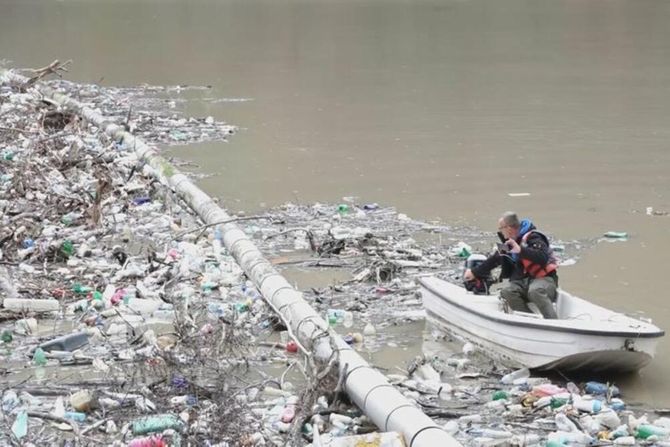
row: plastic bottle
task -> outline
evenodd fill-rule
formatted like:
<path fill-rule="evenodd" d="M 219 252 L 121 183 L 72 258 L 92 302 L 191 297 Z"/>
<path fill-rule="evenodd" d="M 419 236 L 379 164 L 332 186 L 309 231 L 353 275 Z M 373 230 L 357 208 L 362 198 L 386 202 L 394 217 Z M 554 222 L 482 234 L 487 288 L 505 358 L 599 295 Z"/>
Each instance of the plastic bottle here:
<path fill-rule="evenodd" d="M 343 326 L 346 328 L 350 328 L 353 326 L 354 318 L 353 313 L 350 311 L 346 311 L 344 312 L 343 321 Z"/>
<path fill-rule="evenodd" d="M 508 439 L 512 437 L 513 433 L 503 430 L 495 430 L 485 428 L 481 430 L 481 436 L 489 438 L 498 439 Z"/>
<path fill-rule="evenodd" d="M 141 197 L 137 197 L 132 199 L 132 203 L 137 206 L 140 205 L 151 202 L 151 198 L 150 197 L 142 196 Z"/>
<path fill-rule="evenodd" d="M 636 437 L 640 439 L 646 439 L 652 436 L 656 436 L 662 439 L 670 437 L 670 430 L 668 429 L 649 424 L 642 424 L 637 427 Z"/>
<path fill-rule="evenodd" d="M 571 405 L 577 410 L 589 413 L 599 413 L 602 408 L 602 402 L 596 399 L 591 400 L 581 399 L 575 399 Z"/>
<path fill-rule="evenodd" d="M 33 358 L 33 362 L 35 365 L 42 366 L 46 365 L 47 361 L 44 351 L 39 347 L 34 351 Z"/>
<path fill-rule="evenodd" d="M 5 343 L 9 343 L 12 342 L 13 338 L 13 334 L 11 330 L 9 329 L 4 329 L 1 335 L 0 336 L 0 340 Z"/>
<path fill-rule="evenodd" d="M 133 439 L 127 445 L 127 447 L 168 447 L 168 444 L 163 440 L 161 436 L 157 435 L 153 436 Z"/>
<path fill-rule="evenodd" d="M 5 414 L 8 414 L 21 403 L 16 393 L 12 390 L 7 390 L 9 391 L 5 392 L 2 398 L 2 409 Z"/>
<path fill-rule="evenodd" d="M 346 215 L 349 211 L 350 209 L 348 205 L 346 204 L 340 204 L 339 206 L 338 204 L 337 210 L 340 215 Z"/>
<path fill-rule="evenodd" d="M 12 432 L 16 438 L 20 439 L 27 435 L 28 421 L 28 416 L 26 411 L 22 411 L 18 413 L 18 414 L 14 422 L 11 427 Z"/>
<path fill-rule="evenodd" d="M 557 441 L 562 444 L 581 444 L 588 445 L 593 442 L 593 438 L 585 433 L 578 431 L 570 432 L 559 431 L 553 432 L 548 434 L 548 440 L 553 441 Z"/>
<path fill-rule="evenodd" d="M 74 421 L 79 422 L 84 422 L 86 419 L 86 414 L 81 412 L 65 412 L 64 414 L 64 418 Z"/>
<path fill-rule="evenodd" d="M 503 384 L 511 384 L 517 379 L 530 377 L 530 372 L 528 368 L 522 368 L 505 375 L 500 379 Z"/>
<path fill-rule="evenodd" d="M 71 225 L 81 218 L 82 214 L 77 212 L 72 212 L 65 214 L 61 219 L 61 223 L 62 223 L 67 226 Z"/>
<path fill-rule="evenodd" d="M 574 432 L 578 430 L 575 424 L 563 413 L 557 413 L 555 416 L 555 422 L 556 426 L 559 431 L 570 432 Z"/>
<path fill-rule="evenodd" d="M 74 283 L 72 287 L 72 291 L 77 294 L 83 295 L 87 295 L 88 293 L 92 291 L 92 289 L 79 283 Z"/>
<path fill-rule="evenodd" d="M 594 415 L 594 419 L 601 425 L 606 427 L 610 429 L 617 427 L 621 425 L 621 421 L 617 413 L 610 409 L 602 409 L 598 414 Z"/>
<path fill-rule="evenodd" d="M 492 401 L 503 400 L 504 400 L 508 399 L 508 395 L 505 391 L 501 390 L 496 390 L 492 396 Z"/>
<path fill-rule="evenodd" d="M 559 408 L 565 405 L 569 402 L 569 399 L 567 398 L 558 397 L 554 396 L 550 396 L 550 407 L 553 409 Z"/>
<path fill-rule="evenodd" d="M 132 432 L 135 434 L 145 434 L 153 432 L 161 432 L 167 429 L 173 429 L 177 431 L 181 431 L 183 427 L 183 422 L 175 416 L 170 414 L 164 414 L 162 415 L 150 416 L 139 419 L 132 422 Z"/>
<path fill-rule="evenodd" d="M 74 248 L 73 244 L 70 240 L 66 240 L 62 242 L 61 247 L 61 252 L 69 257 L 73 255 L 74 253 Z"/>
<path fill-rule="evenodd" d="M 613 439 L 617 439 L 617 438 L 630 436 L 630 431 L 629 433 L 628 425 L 624 424 L 623 424 L 610 432 L 610 438 Z"/>
<path fill-rule="evenodd" d="M 621 411 L 625 409 L 625 403 L 623 400 L 616 398 L 609 400 L 608 407 L 615 411 Z"/>
<path fill-rule="evenodd" d="M 331 413 L 329 417 L 329 419 L 330 423 L 334 425 L 338 424 L 342 425 L 347 426 L 351 424 L 353 420 L 352 418 L 345 415 L 340 414 L 336 413 Z"/>
<path fill-rule="evenodd" d="M 609 391 L 613 397 L 620 395 L 619 394 L 619 389 L 613 385 L 609 386 L 604 383 L 594 381 L 590 381 L 585 384 L 585 392 L 589 394 L 598 395 L 606 395 Z"/>

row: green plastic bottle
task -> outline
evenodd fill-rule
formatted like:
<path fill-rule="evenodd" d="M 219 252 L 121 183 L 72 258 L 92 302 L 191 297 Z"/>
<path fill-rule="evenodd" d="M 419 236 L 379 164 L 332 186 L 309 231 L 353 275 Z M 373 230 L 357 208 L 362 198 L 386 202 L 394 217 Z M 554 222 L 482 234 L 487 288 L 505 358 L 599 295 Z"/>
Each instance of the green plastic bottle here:
<path fill-rule="evenodd" d="M 636 437 L 640 439 L 646 439 L 652 436 L 657 436 L 662 439 L 670 436 L 670 430 L 660 427 L 649 424 L 642 424 L 637 428 Z"/>
<path fill-rule="evenodd" d="M 501 390 L 496 390 L 492 396 L 492 401 L 503 400 L 504 400 L 508 399 L 508 395 L 505 391 Z"/>
<path fill-rule="evenodd" d="M 342 215 L 344 215 L 348 213 L 349 211 L 349 206 L 346 204 L 341 204 L 339 205 L 338 206 L 338 212 Z"/>
<path fill-rule="evenodd" d="M 568 399 L 566 398 L 562 398 L 552 397 L 550 401 L 550 407 L 553 409 L 559 408 L 567 404 L 568 403 Z"/>
<path fill-rule="evenodd" d="M 92 289 L 79 283 L 75 283 L 72 287 L 72 291 L 77 294 L 84 295 L 88 294 Z"/>
<path fill-rule="evenodd" d="M 4 343 L 8 343 L 12 342 L 13 338 L 13 334 L 11 330 L 10 329 L 6 329 L 4 330 L 3 330 L 1 335 L 0 338 Z"/>
<path fill-rule="evenodd" d="M 61 252 L 68 256 L 72 256 L 74 252 L 74 248 L 73 243 L 69 240 L 65 240 L 61 245 Z"/>
<path fill-rule="evenodd" d="M 38 366 L 42 366 L 46 365 L 47 361 L 46 356 L 42 348 L 38 347 L 34 352 L 33 359 L 33 363 Z"/>
<path fill-rule="evenodd" d="M 155 432 L 161 432 L 168 429 L 172 429 L 180 432 L 184 428 L 181 420 L 175 416 L 170 414 L 161 415 L 151 416 L 139 419 L 132 423 L 132 428 L 133 434 L 145 434 Z"/>

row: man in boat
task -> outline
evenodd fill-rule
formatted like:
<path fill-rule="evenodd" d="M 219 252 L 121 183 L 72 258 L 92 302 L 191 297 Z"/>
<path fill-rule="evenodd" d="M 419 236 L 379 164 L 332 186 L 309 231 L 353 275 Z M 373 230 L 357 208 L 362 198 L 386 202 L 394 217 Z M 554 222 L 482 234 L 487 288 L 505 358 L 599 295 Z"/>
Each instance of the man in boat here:
<path fill-rule="evenodd" d="M 536 229 L 535 225 L 528 219 L 519 220 L 515 212 L 506 212 L 498 219 L 499 235 L 504 242 L 499 248 L 483 262 L 472 269 L 466 269 L 463 277 L 466 282 L 487 277 L 494 268 L 501 266 L 501 277 L 510 279 L 501 292 L 501 296 L 513 310 L 529 312 L 528 303 L 534 303 L 546 319 L 556 319 L 557 315 L 553 306 L 557 296 L 558 278 L 557 271 L 558 263 L 553 254 L 547 237 Z"/>

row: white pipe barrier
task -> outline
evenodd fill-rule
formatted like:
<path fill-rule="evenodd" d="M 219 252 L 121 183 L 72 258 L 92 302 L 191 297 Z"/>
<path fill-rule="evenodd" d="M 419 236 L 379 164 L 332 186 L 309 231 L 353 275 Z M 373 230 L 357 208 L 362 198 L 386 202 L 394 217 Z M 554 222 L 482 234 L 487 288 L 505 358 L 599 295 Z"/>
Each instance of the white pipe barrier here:
<path fill-rule="evenodd" d="M 334 337 L 339 353 L 339 370 L 341 374 L 346 370 L 345 389 L 351 400 L 383 431 L 394 431 L 402 434 L 408 447 L 461 447 L 459 443 L 392 386 L 385 377 L 374 369 L 354 350 L 339 337 Z M 328 325 L 287 281 L 262 254 L 235 222 L 220 225 L 224 245 L 233 256 L 267 301 L 273 305 L 284 317 L 301 343 L 309 348 L 321 359 L 327 358 L 331 352 L 330 337 L 324 336 L 328 330 Z M 75 112 L 129 149 L 133 149 L 140 160 L 152 167 L 158 180 L 169 187 L 193 209 L 206 224 L 232 220 L 230 216 L 182 173 L 141 140 L 93 110 L 47 86 L 35 85 L 38 91 L 62 107 Z M 11 71 L 0 69 L 0 82 L 23 84 L 28 79 Z"/>

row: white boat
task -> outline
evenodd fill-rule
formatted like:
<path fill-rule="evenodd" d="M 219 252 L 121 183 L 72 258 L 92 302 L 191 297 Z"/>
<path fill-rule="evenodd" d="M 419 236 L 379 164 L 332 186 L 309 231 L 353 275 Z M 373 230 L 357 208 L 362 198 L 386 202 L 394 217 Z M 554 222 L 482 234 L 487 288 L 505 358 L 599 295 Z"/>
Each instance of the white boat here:
<path fill-rule="evenodd" d="M 638 370 L 648 364 L 654 356 L 657 343 L 665 332 L 653 324 L 599 306 L 560 290 L 556 304 L 558 319 L 543 319 L 541 315 L 519 312 L 505 313 L 502 302 L 496 295 L 475 295 L 459 286 L 433 276 L 418 278 L 425 308 L 429 319 L 456 336 L 477 345 L 492 357 L 502 360 L 505 365 L 512 367 L 527 367 L 533 369 L 556 369 L 562 371 L 587 370 L 592 373 L 605 372 L 621 372 Z"/>

